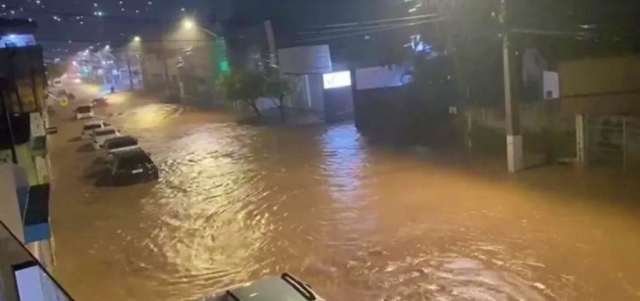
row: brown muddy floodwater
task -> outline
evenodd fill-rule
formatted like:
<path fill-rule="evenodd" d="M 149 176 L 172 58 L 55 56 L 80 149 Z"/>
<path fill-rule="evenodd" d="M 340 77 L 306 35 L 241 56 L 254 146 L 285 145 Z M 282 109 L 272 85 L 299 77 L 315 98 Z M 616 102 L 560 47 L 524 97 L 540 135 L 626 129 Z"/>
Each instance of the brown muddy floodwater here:
<path fill-rule="evenodd" d="M 52 214 L 57 264 L 55 274 L 76 300 L 191 300 L 231 285 L 286 271 L 301 277 L 329 300 L 617 300 L 640 300 L 640 225 L 636 211 L 619 209 L 615 202 L 596 202 L 574 196 L 525 187 L 504 179 L 492 179 L 406 152 L 369 146 L 349 124 L 326 128 L 279 129 L 240 126 L 206 113 L 181 113 L 171 105 L 151 104 L 135 108 L 110 119 L 126 132 L 136 136 L 161 168 L 160 182 L 120 188 L 95 188 L 85 174 L 97 164 L 97 155 L 76 139 L 81 122 L 59 121 L 60 133 L 53 138 L 52 164 L 54 169 Z M 549 174 L 550 181 L 563 181 L 557 170 Z M 567 179 L 563 185 L 570 189 L 574 183 Z"/>

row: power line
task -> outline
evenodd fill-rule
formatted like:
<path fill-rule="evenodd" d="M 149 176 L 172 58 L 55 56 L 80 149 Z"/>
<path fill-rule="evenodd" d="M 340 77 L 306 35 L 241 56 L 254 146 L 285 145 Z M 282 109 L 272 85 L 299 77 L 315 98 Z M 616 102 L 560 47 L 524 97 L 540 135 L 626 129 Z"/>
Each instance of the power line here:
<path fill-rule="evenodd" d="M 384 19 L 368 21 L 357 22 L 334 24 L 329 24 L 315 27 L 311 29 L 319 29 L 317 30 L 297 33 L 301 35 L 320 33 L 318 31 L 330 31 L 329 27 L 330 28 L 340 28 L 344 29 L 346 27 L 363 26 L 367 27 L 372 26 L 383 26 L 381 25 L 375 25 L 382 23 L 390 23 L 402 21 L 409 21 L 419 19 L 438 17 L 441 16 L 438 14 L 426 14 L 422 15 L 412 16 L 407 17 L 393 18 Z"/>
<path fill-rule="evenodd" d="M 130 39 L 103 39 L 99 40 L 93 39 L 78 39 L 50 38 L 37 38 L 36 42 L 42 41 L 43 42 L 50 42 L 73 43 L 85 43 L 89 44 L 104 43 L 116 43 L 120 42 L 123 43 L 127 43 L 131 41 Z M 178 39 L 145 39 L 141 41 L 142 44 L 155 43 L 174 43 L 197 42 L 204 42 L 202 43 L 214 42 L 214 39 Z"/>
<path fill-rule="evenodd" d="M 298 33 L 299 35 L 324 34 L 334 33 L 341 32 L 345 32 L 352 31 L 350 32 L 358 31 L 378 29 L 396 25 L 397 26 L 401 26 L 406 25 L 412 23 L 397 23 L 395 24 L 382 24 L 370 25 L 355 27 L 342 27 L 340 28 L 308 32 L 302 32 Z"/>
<path fill-rule="evenodd" d="M 86 20 L 99 21 L 132 21 L 146 23 L 172 23 L 172 21 L 166 19 L 160 18 L 144 18 L 128 16 L 106 14 L 102 15 L 90 15 L 82 13 L 60 11 L 33 9 L 26 9 L 21 7 L 11 6 L 5 6 L 4 9 L 18 12 L 22 12 L 34 14 L 49 15 L 59 17 L 67 17 L 73 20 L 77 20 L 78 22 Z"/>
<path fill-rule="evenodd" d="M 316 41 L 348 37 L 353 36 L 365 35 L 367 34 L 389 30 L 398 29 L 418 25 L 423 24 L 443 21 L 445 18 L 439 18 L 435 19 L 428 20 L 415 22 L 406 24 L 396 25 L 390 25 L 380 28 L 355 32 L 351 33 L 321 37 L 299 40 L 298 42 L 302 43 Z"/>

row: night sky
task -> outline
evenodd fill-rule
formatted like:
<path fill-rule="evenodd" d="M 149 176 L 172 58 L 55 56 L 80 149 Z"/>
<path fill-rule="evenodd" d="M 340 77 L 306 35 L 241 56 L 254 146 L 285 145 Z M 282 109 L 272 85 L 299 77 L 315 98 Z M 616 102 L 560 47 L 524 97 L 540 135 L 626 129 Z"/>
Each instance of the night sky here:
<path fill-rule="evenodd" d="M 5 17 L 32 19 L 39 24 L 36 34 L 37 42 L 44 46 L 46 55 L 64 57 L 78 51 L 83 50 L 92 45 L 104 45 L 108 42 L 114 45 L 123 44 L 130 40 L 133 36 L 138 35 L 148 38 L 150 43 L 164 31 L 176 26 L 181 18 L 188 16 L 194 16 L 205 21 L 209 21 L 215 6 L 211 0 L 182 0 L 178 1 L 164 0 L 0 0 L 0 16 Z"/>
<path fill-rule="evenodd" d="M 296 25 L 326 24 L 348 22 L 358 19 L 380 19 L 399 16 L 394 10 L 405 0 L 0 0 L 0 17 L 31 19 L 38 22 L 39 26 L 36 35 L 38 43 L 44 46 L 46 57 L 63 57 L 91 46 L 103 46 L 107 43 L 115 47 L 129 42 L 134 36 L 139 35 L 148 43 L 158 42 L 161 33 L 175 29 L 184 17 L 195 17 L 202 26 L 208 27 L 213 16 L 223 19 L 230 16 L 231 5 L 234 1 L 234 13 L 249 19 L 274 18 L 286 19 Z M 640 0 L 510 0 L 514 9 L 514 19 L 532 28 L 557 27 L 553 24 L 563 21 L 564 29 L 574 30 L 580 24 L 597 24 L 614 22 L 614 27 L 625 27 L 625 31 L 637 34 L 638 19 L 635 17 L 640 10 Z M 534 20 L 525 24 L 527 19 Z"/>

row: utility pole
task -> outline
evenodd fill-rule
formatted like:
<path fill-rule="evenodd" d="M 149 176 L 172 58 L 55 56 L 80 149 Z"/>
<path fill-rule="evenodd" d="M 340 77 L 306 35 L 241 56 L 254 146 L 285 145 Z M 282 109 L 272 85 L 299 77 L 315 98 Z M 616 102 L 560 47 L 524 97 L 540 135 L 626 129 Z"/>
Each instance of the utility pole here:
<path fill-rule="evenodd" d="M 264 25 L 268 44 L 269 50 L 269 63 L 268 61 L 269 68 L 266 70 L 271 70 L 272 65 L 273 66 L 278 66 L 275 39 L 273 28 L 272 24 L 270 20 L 264 22 Z"/>
<path fill-rule="evenodd" d="M 520 112 L 519 99 L 517 95 L 514 99 L 512 94 L 510 53 L 509 28 L 507 4 L 507 0 L 501 0 L 500 17 L 502 27 L 503 63 L 504 93 L 505 102 L 507 155 L 508 169 L 509 173 L 514 173 L 524 169 L 523 152 L 523 144 L 520 126 Z"/>
<path fill-rule="evenodd" d="M 133 76 L 131 68 L 131 64 L 129 56 L 129 51 L 128 49 L 125 53 L 125 56 L 128 69 L 129 76 L 130 88 L 132 90 L 134 90 Z"/>
<path fill-rule="evenodd" d="M 143 89 L 145 88 L 144 80 L 146 79 L 146 76 L 143 76 L 143 71 L 141 59 L 142 54 L 141 52 L 137 54 L 136 59 L 137 57 L 137 61 L 139 76 L 140 84 L 140 88 Z"/>

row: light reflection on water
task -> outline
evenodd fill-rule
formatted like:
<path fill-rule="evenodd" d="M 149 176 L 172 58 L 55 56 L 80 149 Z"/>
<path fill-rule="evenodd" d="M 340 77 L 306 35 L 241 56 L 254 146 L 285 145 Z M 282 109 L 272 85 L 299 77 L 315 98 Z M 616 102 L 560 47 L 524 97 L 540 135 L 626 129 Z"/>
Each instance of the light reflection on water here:
<path fill-rule="evenodd" d="M 327 128 L 274 129 L 210 123 L 188 114 L 176 115 L 176 110 L 163 105 L 114 117 L 113 122 L 138 138 L 162 169 L 159 183 L 121 188 L 96 188 L 78 183 L 77 170 L 83 169 L 93 154 L 74 153 L 79 144 L 67 140 L 79 130 L 75 124 L 63 125 L 52 157 L 56 175 L 53 209 L 59 276 L 78 300 L 189 300 L 230 285 L 285 271 L 298 275 L 331 300 L 635 300 L 640 282 L 630 271 L 640 270 L 640 263 L 633 257 L 640 252 L 639 224 L 621 217 L 600 208 L 574 205 L 562 197 L 529 191 L 455 170 L 401 152 L 369 146 L 350 124 Z M 153 130 L 138 116 L 150 111 L 158 122 Z M 113 288 L 96 297 L 95 292 L 105 287 Z"/>

